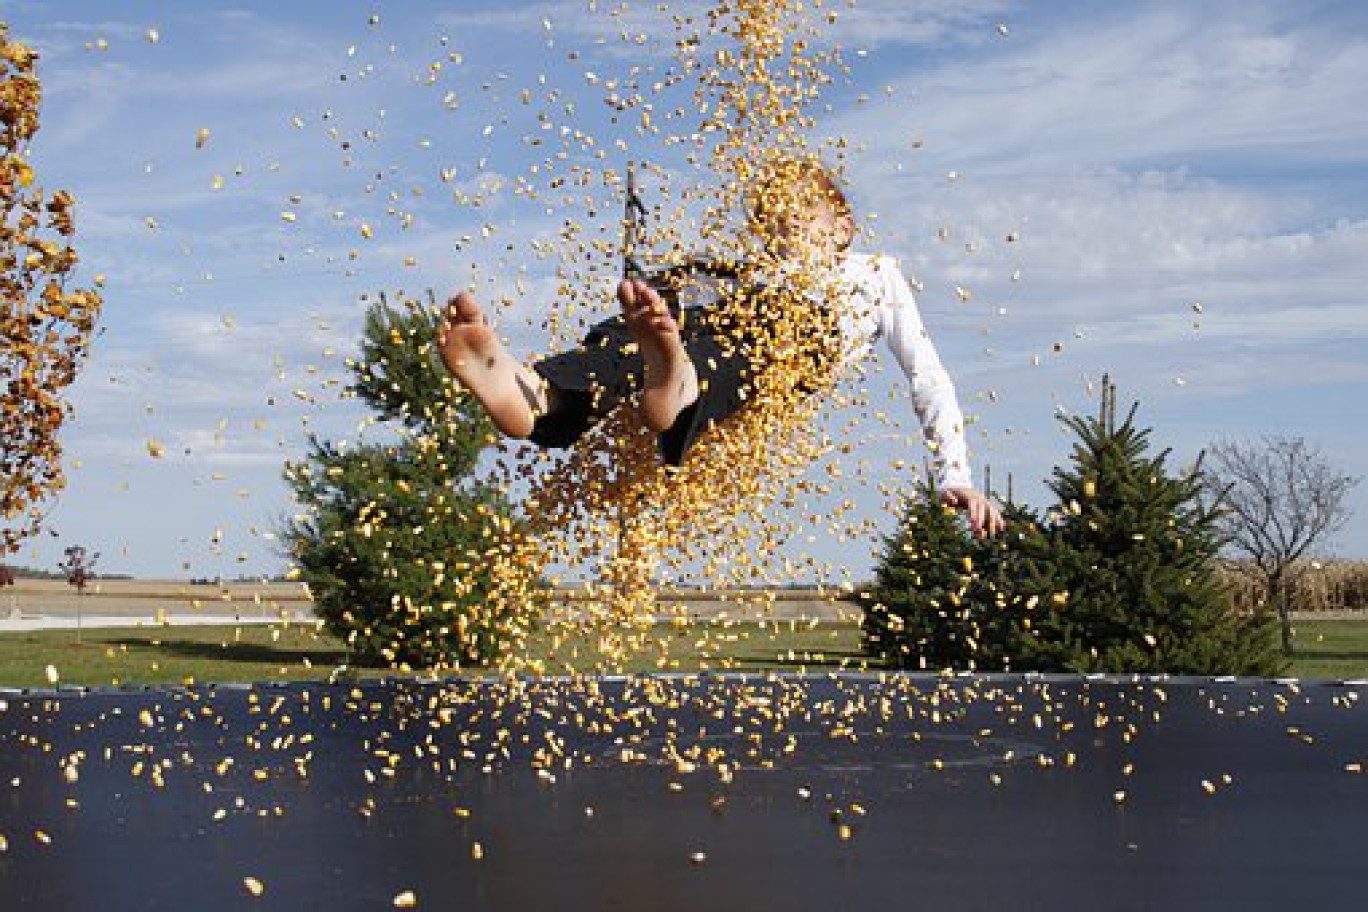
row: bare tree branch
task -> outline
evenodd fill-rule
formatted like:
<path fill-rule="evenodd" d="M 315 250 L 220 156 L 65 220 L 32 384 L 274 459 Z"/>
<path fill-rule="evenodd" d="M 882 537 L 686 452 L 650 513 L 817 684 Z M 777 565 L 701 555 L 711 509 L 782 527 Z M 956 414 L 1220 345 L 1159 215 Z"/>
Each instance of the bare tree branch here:
<path fill-rule="evenodd" d="M 1304 565 L 1300 562 L 1313 547 L 1323 546 L 1350 518 L 1345 499 L 1360 479 L 1341 473 L 1313 446 L 1301 437 L 1267 436 L 1257 441 L 1217 441 L 1207 451 L 1206 487 L 1228 541 L 1228 547 L 1252 561 L 1264 590 L 1265 603 L 1276 607 L 1282 617 L 1285 649 L 1291 651 L 1290 607 L 1287 592 Z"/>

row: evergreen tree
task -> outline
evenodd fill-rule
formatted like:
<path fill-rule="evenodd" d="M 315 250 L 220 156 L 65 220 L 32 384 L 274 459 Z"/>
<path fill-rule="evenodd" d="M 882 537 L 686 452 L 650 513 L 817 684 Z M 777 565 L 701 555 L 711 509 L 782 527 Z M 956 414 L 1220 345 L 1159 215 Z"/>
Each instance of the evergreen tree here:
<path fill-rule="evenodd" d="M 953 509 L 944 506 L 935 487 L 925 487 L 906 502 L 897 534 L 886 538 L 874 585 L 859 596 L 865 611 L 862 630 L 866 650 L 900 667 L 931 669 L 962 667 L 969 650 L 966 640 L 967 626 L 959 615 L 965 591 L 971 580 L 973 542 Z"/>
<path fill-rule="evenodd" d="M 489 598 L 494 584 L 490 559 L 516 532 L 509 505 L 501 493 L 474 478 L 480 451 L 493 438 L 484 414 L 459 392 L 436 357 L 436 308 L 392 307 L 383 298 L 367 312 L 360 358 L 348 364 L 354 378 L 348 390 L 369 405 L 394 433 L 388 441 L 344 445 L 313 439 L 304 461 L 286 466 L 286 477 L 305 512 L 285 525 L 284 536 L 328 630 L 348 642 L 358 663 L 430 668 L 487 662 L 501 654 L 518 624 L 506 600 Z"/>
<path fill-rule="evenodd" d="M 1077 436 L 1069 467 L 1056 469 L 1049 485 L 1058 502 L 1043 524 L 1025 506 L 1006 505 L 1007 532 L 992 539 L 976 539 L 930 487 L 906 506 L 897 534 L 886 540 L 873 585 L 861 596 L 865 649 L 896 666 L 929 669 L 1146 672 L 1273 675 L 1283 668 L 1271 617 L 1237 615 L 1216 568 L 1221 539 L 1213 513 L 1203 506 L 1200 470 L 1175 477 L 1166 469 L 1167 452 L 1149 456 L 1149 430 L 1136 428 L 1134 405 L 1122 423 L 1116 420 L 1114 387 L 1104 381 L 1102 410 L 1096 419 L 1070 418 L 1065 422 Z"/>
<path fill-rule="evenodd" d="M 977 539 L 976 572 L 978 582 L 974 592 L 981 607 L 977 633 L 977 668 L 992 670 L 1044 670 L 1057 666 L 1057 632 L 1054 618 L 1064 585 L 1059 579 L 1059 568 L 1053 557 L 1053 545 L 1039 518 L 1026 506 L 1008 501 L 1003 509 L 1006 531 L 992 538 Z"/>
<path fill-rule="evenodd" d="M 1049 563 L 1039 559 L 1042 534 L 1036 519 L 1024 506 L 1006 505 L 1007 532 L 993 538 L 976 538 L 956 511 L 944 505 L 936 487 L 927 485 L 906 503 L 897 533 L 886 539 L 873 586 L 860 594 L 865 650 L 896 666 L 930 670 L 1011 670 L 1029 662 L 1038 648 L 1034 617 L 1042 600 L 1053 592 Z"/>
<path fill-rule="evenodd" d="M 1283 666 L 1268 617 L 1238 617 L 1217 571 L 1216 561 L 1221 542 L 1214 513 L 1203 504 L 1201 468 L 1174 477 L 1166 466 L 1168 451 L 1149 456 L 1149 430 L 1135 426 L 1136 404 L 1118 424 L 1115 388 L 1104 379 L 1101 410 L 1096 418 L 1070 417 L 1065 422 L 1077 436 L 1070 466 L 1056 470 L 1049 485 L 1057 500 L 1050 537 L 1059 580 L 1067 584 L 1050 623 L 1061 668 L 1074 671 L 1273 674 Z"/>

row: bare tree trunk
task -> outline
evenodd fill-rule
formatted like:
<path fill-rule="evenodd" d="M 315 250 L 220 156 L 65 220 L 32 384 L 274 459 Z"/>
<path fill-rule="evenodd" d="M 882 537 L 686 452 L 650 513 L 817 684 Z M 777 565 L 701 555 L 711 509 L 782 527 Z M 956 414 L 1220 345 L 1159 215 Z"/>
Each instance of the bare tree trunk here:
<path fill-rule="evenodd" d="M 1294 655 L 1293 629 L 1291 615 L 1291 608 L 1287 582 L 1285 577 L 1281 574 L 1276 574 L 1269 581 L 1269 594 L 1276 607 L 1280 621 L 1282 642 L 1285 655 L 1290 656 Z"/>
<path fill-rule="evenodd" d="M 1280 614 L 1284 652 L 1290 656 L 1294 651 L 1291 615 L 1292 585 L 1299 577 L 1299 563 L 1311 549 L 1344 526 L 1348 518 L 1347 496 L 1360 479 L 1339 472 L 1316 448 L 1299 437 L 1270 436 L 1256 442 L 1217 442 L 1210 447 L 1209 491 L 1232 549 L 1251 558 L 1264 583 L 1264 596 Z"/>

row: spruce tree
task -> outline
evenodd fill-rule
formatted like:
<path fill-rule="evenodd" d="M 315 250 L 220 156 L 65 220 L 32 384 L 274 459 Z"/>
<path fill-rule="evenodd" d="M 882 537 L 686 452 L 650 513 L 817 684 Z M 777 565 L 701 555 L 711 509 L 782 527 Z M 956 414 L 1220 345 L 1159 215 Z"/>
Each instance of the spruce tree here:
<path fill-rule="evenodd" d="M 963 667 L 970 649 L 966 639 L 968 627 L 961 615 L 965 592 L 971 580 L 973 542 L 954 511 L 944 505 L 934 487 L 924 488 L 906 502 L 897 533 L 885 539 L 873 586 L 859 596 L 864 609 L 863 634 L 865 649 L 897 666 L 934 670 L 950 667 Z"/>
<path fill-rule="evenodd" d="M 936 487 L 927 485 L 905 503 L 897 533 L 886 538 L 873 585 L 862 592 L 864 649 L 895 666 L 923 670 L 1011 670 L 1028 666 L 1038 648 L 1035 618 L 1040 603 L 1054 591 L 1049 562 L 1040 559 L 1042 534 L 1037 521 L 1027 508 L 1009 502 L 1004 511 L 1008 530 L 995 538 L 976 538 L 953 509 L 945 506 Z"/>
<path fill-rule="evenodd" d="M 1214 513 L 1203 504 L 1200 468 L 1175 476 L 1166 465 L 1168 450 L 1150 456 L 1149 431 L 1134 424 L 1137 405 L 1132 405 L 1123 421 L 1117 422 L 1115 387 L 1104 379 L 1101 408 L 1096 418 L 1070 417 L 1064 422 L 1077 436 L 1069 466 L 1056 469 L 1049 485 L 1056 499 L 1050 536 L 1058 581 L 1066 585 L 1049 619 L 1056 659 L 1064 669 L 1073 671 L 1150 672 L 1205 674 L 1271 674 L 1283 667 L 1268 618 L 1235 616 L 1215 563 L 1221 543 Z"/>
<path fill-rule="evenodd" d="M 489 598 L 493 585 L 490 556 L 504 547 L 516 529 L 506 497 L 475 477 L 480 452 L 492 438 L 486 417 L 454 386 L 434 351 L 438 320 L 435 308 L 415 305 L 392 307 L 383 298 L 367 311 L 359 359 L 348 363 L 354 379 L 348 390 L 375 410 L 385 439 L 345 445 L 312 439 L 305 460 L 286 466 L 286 477 L 305 512 L 286 524 L 283 536 L 313 594 L 319 614 L 328 630 L 348 642 L 358 663 L 428 668 L 487 662 L 502 654 L 518 624 L 506 600 Z"/>
<path fill-rule="evenodd" d="M 997 536 L 976 540 L 974 599 L 979 608 L 975 635 L 978 647 L 974 666 L 980 669 L 1011 671 L 1047 670 L 1057 666 L 1054 611 L 1065 585 L 1058 580 L 1059 568 L 1053 557 L 1052 544 L 1037 515 L 1024 505 L 1008 500 L 1002 510 L 1007 529 Z"/>
<path fill-rule="evenodd" d="M 1024 505 L 1006 504 L 1007 532 L 990 539 L 974 539 L 961 519 L 942 506 L 938 492 L 929 487 L 905 507 L 897 533 L 885 540 L 874 583 L 861 596 L 865 649 L 895 666 L 923 669 L 1144 672 L 1269 675 L 1283 668 L 1271 617 L 1238 615 L 1216 567 L 1221 540 L 1214 513 L 1203 505 L 1201 470 L 1175 475 L 1166 467 L 1168 452 L 1149 455 L 1149 430 L 1136 427 L 1134 405 L 1123 422 L 1116 421 L 1115 388 L 1106 380 L 1098 417 L 1065 419 L 1077 438 L 1068 467 L 1056 469 L 1049 484 L 1057 502 L 1042 522 Z"/>

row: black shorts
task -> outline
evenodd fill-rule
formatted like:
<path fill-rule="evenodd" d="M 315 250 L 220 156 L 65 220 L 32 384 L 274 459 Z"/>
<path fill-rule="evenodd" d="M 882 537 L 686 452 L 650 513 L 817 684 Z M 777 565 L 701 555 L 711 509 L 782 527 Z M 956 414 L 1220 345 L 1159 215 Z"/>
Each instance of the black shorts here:
<path fill-rule="evenodd" d="M 724 302 L 676 310 L 682 343 L 697 371 L 700 397 L 681 412 L 673 425 L 659 435 L 660 455 L 666 465 L 680 466 L 692 445 L 712 426 L 737 413 L 753 395 L 755 377 L 775 361 L 767 354 L 780 333 L 788 339 L 785 349 L 818 368 L 835 364 L 833 344 L 839 336 L 834 315 L 824 307 L 802 303 L 797 313 L 780 288 L 760 285 L 732 293 Z M 532 367 L 552 388 L 552 410 L 538 418 L 529 439 L 542 447 L 569 447 L 600 420 L 640 391 L 645 361 L 623 318 L 618 316 L 594 325 L 577 348 L 541 360 Z M 799 380 L 798 394 L 808 395 L 820 385 L 813 379 Z M 810 377 L 823 376 L 820 369 Z"/>
<path fill-rule="evenodd" d="M 618 316 L 594 325 L 577 348 L 545 358 L 532 367 L 553 389 L 549 397 L 553 409 L 538 417 L 529 440 L 543 447 L 565 447 L 573 444 L 594 425 L 640 391 L 645 362 L 623 318 Z M 745 404 L 756 367 L 747 347 L 724 337 L 716 318 L 718 311 L 711 307 L 689 307 L 681 312 L 680 338 L 698 374 L 699 395 L 696 401 L 681 411 L 673 425 L 658 436 L 663 463 L 678 467 L 695 441 L 713 425 L 736 413 Z"/>

